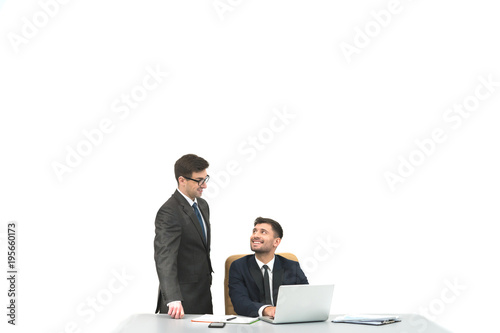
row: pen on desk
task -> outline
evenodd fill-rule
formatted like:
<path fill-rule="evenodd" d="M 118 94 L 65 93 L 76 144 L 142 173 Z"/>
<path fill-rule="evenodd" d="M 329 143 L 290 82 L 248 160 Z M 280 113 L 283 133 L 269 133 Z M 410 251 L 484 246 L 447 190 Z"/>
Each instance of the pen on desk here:
<path fill-rule="evenodd" d="M 226 321 L 230 321 L 235 319 L 238 317 L 230 317 L 232 318 L 227 318 Z"/>

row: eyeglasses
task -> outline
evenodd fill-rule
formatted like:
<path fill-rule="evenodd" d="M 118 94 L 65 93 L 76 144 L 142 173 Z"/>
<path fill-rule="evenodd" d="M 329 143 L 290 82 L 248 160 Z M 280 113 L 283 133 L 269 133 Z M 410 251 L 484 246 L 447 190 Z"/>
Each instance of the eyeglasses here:
<path fill-rule="evenodd" d="M 182 176 L 186 179 L 191 180 L 197 182 L 199 186 L 201 186 L 209 181 L 210 177 L 211 176 L 207 175 L 206 178 L 199 180 L 201 179 L 193 179 L 188 177 Z"/>

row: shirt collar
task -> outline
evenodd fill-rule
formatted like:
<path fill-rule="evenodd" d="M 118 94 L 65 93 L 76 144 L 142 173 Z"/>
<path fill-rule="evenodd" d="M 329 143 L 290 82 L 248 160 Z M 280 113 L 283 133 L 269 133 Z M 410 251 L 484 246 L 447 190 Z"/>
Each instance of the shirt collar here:
<path fill-rule="evenodd" d="M 177 191 L 187 200 L 191 207 L 192 206 L 193 206 L 194 203 L 197 203 L 197 199 L 196 197 L 194 201 L 192 200 L 187 196 L 183 193 L 177 188 Z"/>
<path fill-rule="evenodd" d="M 258 260 L 256 256 L 254 256 L 255 259 L 261 271 L 264 265 L 266 265 L 268 266 L 270 271 L 273 272 L 274 263 L 275 259 L 275 256 L 273 256 L 273 259 L 268 262 L 270 263 L 265 264 L 259 260 Z"/>

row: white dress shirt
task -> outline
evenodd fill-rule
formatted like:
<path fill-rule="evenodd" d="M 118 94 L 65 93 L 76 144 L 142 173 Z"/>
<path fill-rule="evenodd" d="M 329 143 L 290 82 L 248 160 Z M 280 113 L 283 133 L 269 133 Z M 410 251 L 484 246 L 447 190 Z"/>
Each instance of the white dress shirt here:
<path fill-rule="evenodd" d="M 188 202 L 193 209 L 194 212 L 193 204 L 196 203 L 198 207 L 198 209 L 204 225 L 204 229 L 205 239 L 207 239 L 207 228 L 206 223 L 204 220 L 203 215 L 201 212 L 201 208 L 200 210 L 198 203 L 197 204 L 197 199 L 196 197 L 194 201 L 192 200 L 178 189 L 176 190 L 179 191 Z"/>
<path fill-rule="evenodd" d="M 274 302 L 273 295 L 273 272 L 275 257 L 270 261 L 266 264 L 260 261 L 255 257 L 255 259 L 264 277 L 265 269 L 262 267 L 267 264 L 268 268 L 269 282 L 271 294 L 271 300 L 273 304 L 268 304 L 263 306 L 258 310 L 259 316 L 263 316 L 262 315 L 264 308 L 268 307 L 269 306 L 273 306 Z"/>

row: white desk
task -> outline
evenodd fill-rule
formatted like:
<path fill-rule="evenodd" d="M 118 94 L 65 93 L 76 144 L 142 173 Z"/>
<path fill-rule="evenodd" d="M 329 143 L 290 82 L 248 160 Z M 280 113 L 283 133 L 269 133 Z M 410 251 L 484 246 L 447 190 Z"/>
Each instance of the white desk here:
<path fill-rule="evenodd" d="M 250 333 L 254 332 L 285 333 L 320 333 L 324 332 L 347 333 L 369 333 L 373 332 L 382 333 L 452 333 L 419 315 L 407 314 L 399 314 L 402 320 L 402 322 L 380 326 L 332 323 L 331 320 L 337 315 L 331 315 L 328 321 L 322 322 L 287 324 L 275 325 L 260 321 L 252 324 L 228 324 L 222 329 L 218 328 L 208 329 L 208 323 L 199 323 L 191 322 L 192 319 L 200 316 L 198 315 L 186 315 L 182 320 L 176 320 L 172 319 L 166 314 L 137 314 L 131 316 L 118 326 L 114 333 L 151 333 L 182 332 L 186 333 L 208 331 L 214 333 Z"/>

